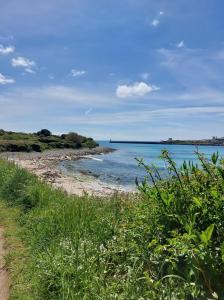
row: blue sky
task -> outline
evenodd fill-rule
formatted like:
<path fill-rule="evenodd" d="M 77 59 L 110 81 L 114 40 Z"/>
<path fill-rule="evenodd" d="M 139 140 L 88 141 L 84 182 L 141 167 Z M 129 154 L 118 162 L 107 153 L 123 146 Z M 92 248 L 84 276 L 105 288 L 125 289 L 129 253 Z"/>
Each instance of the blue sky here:
<path fill-rule="evenodd" d="M 158 140 L 169 138 L 205 138 L 215 135 L 224 137 L 224 21 L 223 17 L 224 5 L 223 0 L 112 0 L 11 0 L 0 3 L 0 127 L 9 130 L 34 132 L 42 128 L 47 128 L 56 133 L 75 131 L 99 139 L 107 139 L 112 138 Z"/>

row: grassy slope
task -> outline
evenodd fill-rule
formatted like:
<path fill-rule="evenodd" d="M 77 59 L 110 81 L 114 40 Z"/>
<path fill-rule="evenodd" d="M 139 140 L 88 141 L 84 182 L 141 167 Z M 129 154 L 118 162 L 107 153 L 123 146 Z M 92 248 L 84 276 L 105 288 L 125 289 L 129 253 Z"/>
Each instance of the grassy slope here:
<path fill-rule="evenodd" d="M 149 188 L 147 184 L 141 185 L 142 195 L 140 199 L 113 198 L 108 201 L 91 198 L 87 196 L 81 198 L 68 196 L 63 192 L 53 190 L 34 176 L 7 162 L 0 161 L 0 196 L 3 201 L 0 217 L 10 216 L 12 224 L 8 228 L 10 242 L 16 250 L 11 254 L 10 267 L 13 271 L 13 287 L 12 299 L 143 299 L 214 299 L 219 294 L 219 299 L 223 299 L 223 293 L 224 221 L 223 205 L 224 201 L 224 172 L 222 163 L 217 165 L 216 158 L 212 157 L 214 162 L 209 164 L 202 159 L 204 172 L 192 166 L 183 165 L 182 174 L 178 173 L 177 179 L 170 178 L 167 182 L 157 182 L 155 187 Z M 175 167 L 165 152 L 164 157 L 174 173 Z M 147 172 L 152 175 L 148 167 Z M 18 246 L 22 242 L 23 247 Z"/>
<path fill-rule="evenodd" d="M 69 134 L 60 136 L 56 135 L 52 135 L 48 136 L 38 135 L 34 133 L 26 133 L 6 131 L 0 130 L 0 152 L 7 151 L 28 151 L 26 152 L 35 151 L 41 151 L 49 149 L 55 149 L 72 148 L 89 147 L 91 148 L 97 145 L 91 138 L 87 138 L 76 134 Z"/>

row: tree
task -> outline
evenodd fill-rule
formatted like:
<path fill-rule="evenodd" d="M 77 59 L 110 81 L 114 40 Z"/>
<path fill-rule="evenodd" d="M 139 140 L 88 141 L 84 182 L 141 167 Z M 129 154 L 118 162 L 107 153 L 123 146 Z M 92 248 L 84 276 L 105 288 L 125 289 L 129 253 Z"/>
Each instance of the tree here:
<path fill-rule="evenodd" d="M 41 130 L 37 132 L 38 137 L 39 136 L 43 136 L 48 137 L 46 136 L 51 136 L 52 133 L 47 129 L 41 129 Z"/>

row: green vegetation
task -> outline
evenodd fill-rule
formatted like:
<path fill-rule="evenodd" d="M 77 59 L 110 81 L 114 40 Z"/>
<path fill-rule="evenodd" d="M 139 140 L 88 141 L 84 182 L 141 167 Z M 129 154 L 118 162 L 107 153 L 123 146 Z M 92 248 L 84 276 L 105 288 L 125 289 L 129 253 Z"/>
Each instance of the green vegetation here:
<path fill-rule="evenodd" d="M 83 197 L 72 197 L 41 182 L 34 176 L 8 162 L 0 161 L 0 197 L 7 207 L 8 214 L 15 220 L 19 229 L 16 234 L 20 236 L 26 249 L 27 258 L 25 266 L 16 279 L 16 271 L 12 283 L 14 287 L 11 299 L 104 299 L 156 299 L 171 299 L 175 300 L 190 299 L 224 299 L 224 163 L 215 153 L 209 162 L 198 152 L 200 166 L 185 162 L 179 171 L 166 150 L 161 157 L 166 161 L 169 177 L 164 181 L 155 166 L 147 166 L 139 159 L 139 164 L 145 168 L 153 186 L 149 186 L 147 179 L 139 185 L 140 196 L 115 196 L 110 199 L 95 199 L 87 195 Z M 16 261 L 9 259 L 9 265 L 12 269 Z M 16 216 L 10 212 L 16 208 Z M 26 288 L 28 297 L 23 297 Z"/>
<path fill-rule="evenodd" d="M 35 133 L 25 133 L 15 132 L 0 130 L 0 152 L 8 151 L 11 152 L 18 152 L 22 151 L 27 152 L 35 151 L 40 152 L 45 150 L 56 149 L 64 149 L 66 148 L 75 149 L 83 147 L 93 148 L 99 145 L 91 138 L 88 138 L 72 132 L 67 134 L 64 134 L 60 136 L 54 135 L 47 129 L 43 129 Z"/>
<path fill-rule="evenodd" d="M 30 275 L 31 262 L 31 257 L 28 252 L 22 241 L 23 233 L 23 228 L 16 222 L 20 219 L 21 213 L 20 209 L 16 207 L 9 207 L 7 204 L 0 200 L 0 225 L 4 227 L 4 230 L 6 234 L 7 245 L 9 249 L 9 253 L 6 258 L 6 262 L 9 267 L 10 265 L 10 279 L 11 283 L 10 288 L 10 299 L 25 300 L 34 300 L 32 289 L 32 282 L 29 281 Z"/>

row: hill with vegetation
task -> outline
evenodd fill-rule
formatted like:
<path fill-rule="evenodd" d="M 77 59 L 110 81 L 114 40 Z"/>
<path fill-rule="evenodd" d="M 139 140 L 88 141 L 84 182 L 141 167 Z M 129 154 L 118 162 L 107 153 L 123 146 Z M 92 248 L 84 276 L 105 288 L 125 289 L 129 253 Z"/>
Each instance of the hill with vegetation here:
<path fill-rule="evenodd" d="M 67 134 L 57 135 L 52 134 L 48 129 L 43 129 L 35 133 L 25 133 L 19 132 L 5 131 L 1 129 L 0 132 L 0 152 L 6 152 L 4 151 L 13 152 L 28 152 L 35 151 L 40 152 L 45 150 L 58 149 L 66 149 L 64 148 L 76 149 L 84 147 L 93 148 L 99 145 L 91 138 L 82 136 L 74 132 L 71 132 Z"/>
<path fill-rule="evenodd" d="M 163 151 L 162 156 L 167 166 L 169 177 L 162 179 L 158 170 L 154 165 L 150 166 L 139 160 L 139 165 L 146 169 L 146 180 L 141 183 L 136 182 L 141 193 L 132 197 L 118 195 L 111 198 L 98 199 L 86 194 L 82 197 L 71 196 L 40 181 L 33 175 L 13 164 L 5 161 L 0 161 L 0 221 L 6 231 L 7 241 L 10 249 L 7 261 L 11 276 L 11 299 L 50 299 L 54 300 L 69 299 L 117 300 L 136 299 L 165 300 L 224 299 L 224 161 L 215 154 L 208 160 L 198 153 L 199 166 L 185 162 L 178 171 L 167 151 Z"/>

